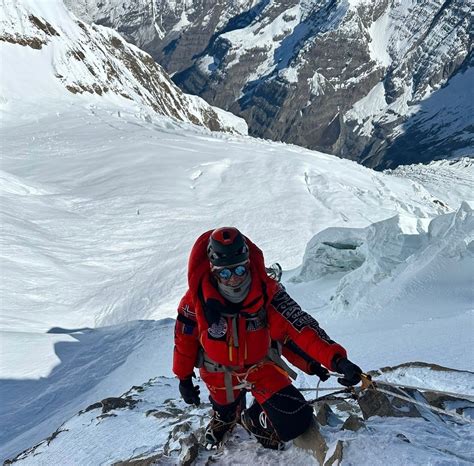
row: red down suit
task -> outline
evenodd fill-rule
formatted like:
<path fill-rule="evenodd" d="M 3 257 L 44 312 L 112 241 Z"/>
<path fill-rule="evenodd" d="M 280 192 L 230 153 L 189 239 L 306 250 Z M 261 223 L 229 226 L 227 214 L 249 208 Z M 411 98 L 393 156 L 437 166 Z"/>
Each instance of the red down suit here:
<path fill-rule="evenodd" d="M 206 250 L 212 230 L 198 237 L 191 251 L 188 267 L 188 290 L 180 302 L 175 329 L 175 342 L 173 364 L 173 371 L 180 380 L 190 376 L 204 353 L 205 358 L 232 370 L 233 386 L 237 386 L 243 377 L 256 389 L 251 391 L 258 403 L 263 403 L 275 393 L 291 384 L 287 373 L 267 358 L 272 341 L 283 345 L 283 356 L 303 371 L 308 372 L 308 361 L 284 345 L 289 341 L 294 343 L 302 352 L 331 370 L 334 356 L 346 357 L 346 351 L 342 346 L 332 341 L 314 318 L 302 310 L 279 283 L 266 275 L 263 252 L 247 238 L 252 281 L 249 293 L 245 300 L 237 306 L 228 302 L 222 297 L 213 281 Z M 226 392 L 223 372 L 210 371 L 208 367 L 200 367 L 200 375 L 208 387 L 214 401 L 224 405 L 229 402 Z M 240 390 L 236 389 L 233 396 L 238 396 Z"/>

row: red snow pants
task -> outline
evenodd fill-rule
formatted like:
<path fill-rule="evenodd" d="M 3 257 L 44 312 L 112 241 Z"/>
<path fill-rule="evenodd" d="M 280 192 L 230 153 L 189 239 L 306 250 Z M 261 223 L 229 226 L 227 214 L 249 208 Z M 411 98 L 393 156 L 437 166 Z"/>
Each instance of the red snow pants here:
<path fill-rule="evenodd" d="M 232 378 L 232 386 L 239 385 L 245 379 L 249 385 L 245 388 L 233 390 L 235 401 L 231 403 L 227 400 L 223 372 L 209 372 L 204 367 L 200 369 L 201 377 L 206 384 L 210 392 L 210 400 L 214 408 L 225 418 L 234 416 L 241 399 L 239 395 L 245 396 L 245 391 L 250 391 L 261 410 L 265 412 L 272 426 L 281 440 L 288 441 L 302 434 L 309 426 L 313 417 L 313 409 L 306 401 L 300 391 L 292 385 L 287 373 L 273 362 L 267 361 L 245 372 L 234 374 Z"/>

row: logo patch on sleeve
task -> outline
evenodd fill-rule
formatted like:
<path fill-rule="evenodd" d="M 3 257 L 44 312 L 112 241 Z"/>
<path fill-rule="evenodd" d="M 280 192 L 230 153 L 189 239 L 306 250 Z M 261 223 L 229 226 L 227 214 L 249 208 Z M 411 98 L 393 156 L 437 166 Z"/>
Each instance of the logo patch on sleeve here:
<path fill-rule="evenodd" d="M 195 312 L 192 310 L 188 304 L 184 304 L 186 305 L 182 306 L 181 310 L 185 316 L 192 318 L 195 318 Z"/>

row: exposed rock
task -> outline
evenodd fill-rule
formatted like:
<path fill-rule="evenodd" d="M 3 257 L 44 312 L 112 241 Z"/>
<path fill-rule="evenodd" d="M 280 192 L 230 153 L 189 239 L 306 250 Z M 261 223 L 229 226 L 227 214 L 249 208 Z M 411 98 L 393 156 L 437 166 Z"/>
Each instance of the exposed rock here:
<path fill-rule="evenodd" d="M 88 406 L 88 407 L 83 410 L 82 409 L 79 413 L 79 415 L 90 411 L 96 409 L 98 409 L 102 407 L 102 403 L 100 402 L 98 402 L 93 404 Z"/>
<path fill-rule="evenodd" d="M 115 409 L 128 408 L 132 409 L 138 402 L 138 400 L 134 400 L 128 397 L 122 398 L 111 397 L 105 399 L 101 401 L 102 409 L 102 413 L 106 413 L 110 411 Z"/>
<path fill-rule="evenodd" d="M 210 404 L 206 403 L 197 408 L 185 407 L 182 401 L 169 399 L 163 402 L 163 388 L 166 378 L 160 378 L 148 385 L 144 384 L 145 390 L 141 395 L 148 402 L 137 404 L 135 409 L 121 411 L 120 416 L 127 422 L 121 423 L 114 422 L 112 412 L 98 416 L 103 418 L 102 422 L 94 422 L 97 413 L 92 412 L 80 418 L 74 417 L 63 425 L 44 441 L 25 451 L 12 460 L 7 460 L 4 464 L 19 463 L 23 460 L 35 463 L 39 460 L 45 464 L 57 464 L 58 455 L 64 454 L 65 447 L 78 440 L 90 443 L 91 448 L 84 452 L 74 451 L 69 459 L 77 464 L 113 464 L 117 466 L 150 466 L 154 464 L 175 465 L 238 463 L 241 448 L 238 429 L 230 438 L 224 452 L 206 452 L 199 448 L 199 443 L 209 419 Z M 333 411 L 351 413 L 341 428 L 355 432 L 366 426 L 368 430 L 349 434 L 330 427 L 319 428 L 315 416 L 309 430 L 293 441 L 295 446 L 307 450 L 320 465 L 331 466 L 340 465 L 344 460 L 344 448 L 349 437 L 355 439 L 358 445 L 370 446 L 371 441 L 390 442 L 390 454 L 395 456 L 399 450 L 406 453 L 408 448 L 425 451 L 428 461 L 438 461 L 440 451 L 448 465 L 459 460 L 464 463 L 470 460 L 464 453 L 445 448 L 444 444 L 434 450 L 431 439 L 446 432 L 446 427 L 436 415 L 424 418 L 429 422 L 420 423 L 405 419 L 401 422 L 363 421 L 351 412 L 358 407 L 350 401 L 333 399 L 326 402 L 318 409 L 330 419 L 334 415 Z M 434 404 L 439 404 L 453 410 L 457 405 L 466 407 L 469 402 L 455 397 L 435 398 L 434 393 L 427 393 L 426 397 Z M 389 394 L 385 400 L 375 399 L 374 403 L 389 405 L 385 412 L 391 415 L 403 417 L 408 415 Z M 124 405 L 138 392 L 135 387 L 118 399 L 123 401 L 105 403 L 124 409 Z M 468 441 L 461 440 L 465 426 L 450 425 L 450 430 L 458 436 L 464 446 Z M 410 397 L 423 401 L 419 392 L 404 389 Z M 113 442 L 126 440 L 119 454 Z M 323 434 L 334 440 L 327 446 Z M 366 394 L 385 395 L 369 389 Z M 180 412 L 169 417 L 171 408 Z M 371 415 L 383 415 L 383 408 Z M 130 425 L 137 430 L 129 436 Z M 158 428 L 161 434 L 155 437 L 154 428 Z M 262 456 L 263 461 L 271 460 L 270 456 Z M 157 415 L 157 421 L 146 418 Z M 258 450 L 255 458 L 259 458 L 262 453 Z M 148 409 L 150 403 L 158 409 Z M 245 446 L 247 453 L 252 444 Z M 431 438 L 426 445 L 425 437 Z M 167 413 L 161 418 L 160 413 Z M 415 444 L 409 439 L 416 439 Z"/>
<path fill-rule="evenodd" d="M 97 416 L 97 419 L 100 420 L 105 419 L 109 417 L 117 417 L 117 415 L 113 413 L 106 413 L 108 414 L 104 414 Z"/>
<path fill-rule="evenodd" d="M 202 97 L 211 104 L 229 110 L 246 119 L 252 135 L 297 144 L 331 153 L 379 168 L 393 167 L 401 163 L 426 162 L 437 157 L 472 151 L 474 128 L 473 107 L 467 92 L 470 77 L 462 73 L 472 67 L 469 2 L 444 0 L 421 0 L 412 4 L 382 0 L 364 0 L 357 2 L 320 0 L 246 1 L 235 2 L 230 0 L 177 2 L 170 0 L 160 0 L 158 15 L 154 3 L 117 0 L 66 0 L 69 6 L 84 19 L 113 27 L 134 43 L 148 52 L 173 76 L 174 81 L 185 91 Z M 457 91 L 467 95 L 448 108 L 451 98 L 444 96 L 443 85 L 455 85 L 456 80 L 465 82 Z"/>
<path fill-rule="evenodd" d="M 429 403 L 429 404 L 435 407 L 447 410 L 454 411 L 458 414 L 472 418 L 474 417 L 474 404 L 473 399 L 466 399 L 462 397 L 456 397 L 427 391 L 427 392 L 422 393 Z"/>
<path fill-rule="evenodd" d="M 181 448 L 181 452 L 179 456 L 179 462 L 180 466 L 189 466 L 193 464 L 198 455 L 199 451 L 199 444 L 198 440 L 195 435 L 192 434 L 188 436 L 179 440 Z"/>
<path fill-rule="evenodd" d="M 400 433 L 395 436 L 404 442 L 407 443 L 411 443 L 409 439 L 403 434 Z"/>
<path fill-rule="evenodd" d="M 417 408 L 412 404 L 399 399 L 387 395 L 376 390 L 367 390 L 359 397 L 358 402 L 365 420 L 373 416 L 390 417 L 421 417 L 421 415 Z"/>
<path fill-rule="evenodd" d="M 319 425 L 325 426 L 328 425 L 333 427 L 341 424 L 341 420 L 336 416 L 327 403 L 323 403 L 318 407 L 317 412 L 316 419 Z"/>
<path fill-rule="evenodd" d="M 204 432 L 204 428 L 200 427 L 196 429 L 192 430 L 192 425 L 188 422 L 183 422 L 181 418 L 179 421 L 178 419 L 179 424 L 175 426 L 169 434 L 168 439 L 163 448 L 164 454 L 169 456 L 172 452 L 179 454 L 179 463 L 181 466 L 182 463 L 191 464 L 199 453 L 199 440 Z"/>
<path fill-rule="evenodd" d="M 333 452 L 329 451 L 327 455 L 329 458 L 324 462 L 324 466 L 339 466 L 343 458 L 343 441 L 339 440 L 338 440 L 334 449 Z"/>
<path fill-rule="evenodd" d="M 299 448 L 309 451 L 317 460 L 320 465 L 324 464 L 327 448 L 326 442 L 324 438 L 320 432 L 318 424 L 314 417 L 310 426 L 304 433 L 293 440 L 294 445 Z"/>
<path fill-rule="evenodd" d="M 364 421 L 360 418 L 359 417 L 352 414 L 345 420 L 345 421 L 342 427 L 342 430 L 350 430 L 355 432 L 362 428 L 366 428 Z"/>
<path fill-rule="evenodd" d="M 166 409 L 155 410 L 157 409 L 147 411 L 145 416 L 150 416 L 150 415 L 158 419 L 171 418 L 177 417 L 183 414 L 183 411 L 179 409 L 175 408 L 168 408 L 170 409 Z"/>
<path fill-rule="evenodd" d="M 53 440 L 54 440 L 62 433 L 68 432 L 68 429 L 64 428 L 61 426 L 48 437 L 44 440 L 30 448 L 29 448 L 18 454 L 15 458 L 11 459 L 6 459 L 4 462 L 5 465 L 13 464 L 20 461 L 25 458 L 29 456 L 35 456 L 37 450 L 38 450 L 45 446 L 49 446 Z"/>
<path fill-rule="evenodd" d="M 42 72 L 46 74 L 49 67 L 53 76 L 61 83 L 65 91 L 75 94 L 116 95 L 139 104 L 144 112 L 156 113 L 176 120 L 203 126 L 213 131 L 226 131 L 234 133 L 247 134 L 247 129 L 244 121 L 213 107 L 198 97 L 186 95 L 174 84 L 162 67 L 155 62 L 150 55 L 126 42 L 120 35 L 113 30 L 84 23 L 71 16 L 59 0 L 56 8 L 63 8 L 61 24 L 52 24 L 56 19 L 48 9 L 42 10 L 30 4 L 9 0 L 4 2 L 0 24 L 0 40 L 20 46 L 25 46 L 35 49 L 54 48 L 54 53 L 44 53 L 45 66 Z"/>
<path fill-rule="evenodd" d="M 134 391 L 139 393 L 144 392 L 145 388 L 142 386 L 132 386 L 130 390 L 130 391 Z"/>
<path fill-rule="evenodd" d="M 329 403 L 334 406 L 334 408 L 343 413 L 356 414 L 354 413 L 359 412 L 359 409 L 355 403 L 353 404 L 350 403 L 345 400 L 339 400 L 341 401 L 331 402 Z"/>
<path fill-rule="evenodd" d="M 113 466 L 150 466 L 156 464 L 160 464 L 160 460 L 163 458 L 163 454 L 160 453 L 158 454 L 147 457 L 143 457 L 131 458 L 130 459 L 113 463 Z"/>
<path fill-rule="evenodd" d="M 442 394 L 435 392 L 427 391 L 423 393 L 429 404 L 438 408 L 445 409 L 448 404 L 458 402 L 462 403 L 464 405 L 465 409 L 470 408 L 474 408 L 474 403 L 472 400 L 464 399 L 461 395 L 458 397 Z"/>
<path fill-rule="evenodd" d="M 172 431 L 171 436 L 175 437 L 178 433 L 186 433 L 190 431 L 192 427 L 190 423 L 186 422 L 182 422 L 174 427 Z"/>
<path fill-rule="evenodd" d="M 116 409 L 128 408 L 132 409 L 137 404 L 139 400 L 134 400 L 129 396 L 124 397 L 110 397 L 89 406 L 83 410 L 79 412 L 79 415 L 86 413 L 92 410 L 102 408 L 102 414 L 108 413 L 110 411 Z"/>
<path fill-rule="evenodd" d="M 430 369 L 435 371 L 446 372 L 466 373 L 470 374 L 474 374 L 474 372 L 466 370 L 461 370 L 448 368 L 437 364 L 417 361 L 412 362 L 404 363 L 394 366 L 385 366 L 377 370 L 369 372 L 369 375 L 377 377 L 384 373 L 388 373 L 393 372 L 398 369 L 409 368 L 425 368 Z"/>

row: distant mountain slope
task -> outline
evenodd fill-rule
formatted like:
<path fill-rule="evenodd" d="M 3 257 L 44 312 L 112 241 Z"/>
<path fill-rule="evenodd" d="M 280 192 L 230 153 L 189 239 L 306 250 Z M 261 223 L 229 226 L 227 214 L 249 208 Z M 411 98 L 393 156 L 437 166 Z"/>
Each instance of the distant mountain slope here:
<path fill-rule="evenodd" d="M 184 90 L 245 118 L 252 135 L 289 142 L 354 160 L 371 167 L 388 168 L 404 164 L 462 155 L 474 155 L 474 123 L 472 74 L 465 71 L 472 66 L 472 14 L 470 2 L 462 0 L 282 0 L 251 0 L 210 2 L 158 0 L 133 2 L 129 0 L 66 0 L 70 7 L 87 20 L 114 27 L 140 47 L 146 50 L 173 75 L 174 81 Z M 445 97 L 451 93 L 459 98 L 448 103 Z"/>
<path fill-rule="evenodd" d="M 36 100 L 47 95 L 51 97 L 63 96 L 68 93 L 101 96 L 110 100 L 128 99 L 131 105 L 179 120 L 207 127 L 212 130 L 227 130 L 246 134 L 246 125 L 242 120 L 219 109 L 215 109 L 201 99 L 194 96 L 187 96 L 174 85 L 165 72 L 148 54 L 129 44 L 117 33 L 110 29 L 96 25 L 90 26 L 76 19 L 66 9 L 61 0 L 51 0 L 46 3 L 29 0 L 4 0 L 0 20 L 0 42 L 2 49 L 2 82 L 1 99 L 3 104 L 27 97 Z"/>

